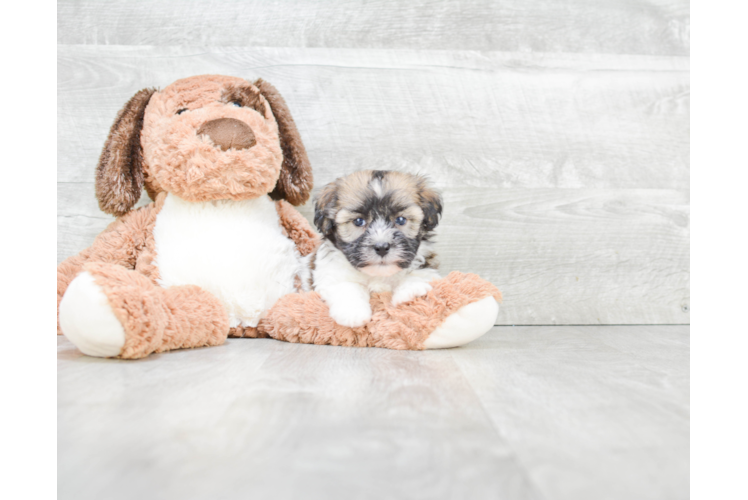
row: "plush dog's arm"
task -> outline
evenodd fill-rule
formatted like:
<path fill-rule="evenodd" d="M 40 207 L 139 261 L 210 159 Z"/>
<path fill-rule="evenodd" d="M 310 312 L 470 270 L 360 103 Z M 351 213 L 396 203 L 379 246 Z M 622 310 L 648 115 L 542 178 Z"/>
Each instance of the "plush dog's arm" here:
<path fill-rule="evenodd" d="M 149 268 L 153 267 L 150 262 L 138 262 L 140 257 L 145 257 L 143 250 L 147 250 L 152 239 L 152 231 L 156 216 L 163 203 L 163 199 L 159 198 L 157 202 L 130 212 L 114 221 L 101 233 L 95 239 L 92 246 L 65 260 L 57 268 L 57 293 L 58 315 L 60 302 L 71 281 L 80 273 L 84 265 L 89 262 L 97 262 L 120 265 L 128 269 L 139 267 Z M 61 333 L 58 324 L 58 334 Z"/>
<path fill-rule="evenodd" d="M 278 213 L 281 225 L 287 236 L 294 241 L 301 255 L 305 256 L 310 254 L 316 249 L 320 242 L 320 237 L 312 228 L 308 222 L 291 204 L 284 200 L 278 200 L 276 203 L 276 209 Z"/>
<path fill-rule="evenodd" d="M 441 277 L 435 269 L 426 268 L 412 271 L 406 277 L 393 291 L 392 300 L 392 304 L 395 306 L 425 295 L 432 289 L 430 282 Z"/>
<path fill-rule="evenodd" d="M 156 220 L 156 216 L 162 205 L 157 202 L 130 212 L 114 221 L 100 234 L 95 239 L 92 246 L 65 261 L 58 266 L 58 272 L 63 272 L 67 274 L 71 267 L 80 267 L 86 262 L 101 262 L 121 265 L 130 269 L 134 269 L 140 253 L 148 244 L 152 237 L 152 231 Z"/>

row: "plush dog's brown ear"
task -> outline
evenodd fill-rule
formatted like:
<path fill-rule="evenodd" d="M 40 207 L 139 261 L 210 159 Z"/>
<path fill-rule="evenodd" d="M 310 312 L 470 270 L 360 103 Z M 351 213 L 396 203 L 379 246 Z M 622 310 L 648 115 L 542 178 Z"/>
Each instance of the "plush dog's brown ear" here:
<path fill-rule="evenodd" d="M 311 166 L 304 146 L 297 128 L 285 101 L 276 88 L 260 78 L 253 84 L 258 88 L 269 104 L 277 122 L 278 126 L 281 146 L 283 154 L 283 162 L 279 179 L 270 197 L 275 200 L 284 199 L 295 206 L 301 205 L 307 201 L 313 186 L 313 178 Z"/>
<path fill-rule="evenodd" d="M 125 214 L 136 204 L 141 194 L 144 182 L 143 167 L 143 154 L 141 142 L 141 134 L 145 109 L 155 89 L 143 89 L 136 93 L 119 112 L 110 130 L 97 166 L 95 189 L 100 208 L 105 212 L 117 216 Z"/>

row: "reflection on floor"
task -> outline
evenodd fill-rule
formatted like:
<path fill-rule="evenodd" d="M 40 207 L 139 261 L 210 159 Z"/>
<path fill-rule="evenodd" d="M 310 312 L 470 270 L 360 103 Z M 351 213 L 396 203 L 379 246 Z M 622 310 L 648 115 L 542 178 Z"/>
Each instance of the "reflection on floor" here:
<path fill-rule="evenodd" d="M 689 326 L 544 326 L 540 327 L 495 327 L 489 334 L 467 346 L 443 351 L 412 352 L 290 344 L 272 340 L 232 339 L 220 347 L 170 352 L 136 362 L 83 357 L 65 338 L 58 338 L 58 490 L 59 498 L 96 499 L 168 498 L 347 499 L 359 498 L 648 499 L 688 498 L 689 492 Z"/>

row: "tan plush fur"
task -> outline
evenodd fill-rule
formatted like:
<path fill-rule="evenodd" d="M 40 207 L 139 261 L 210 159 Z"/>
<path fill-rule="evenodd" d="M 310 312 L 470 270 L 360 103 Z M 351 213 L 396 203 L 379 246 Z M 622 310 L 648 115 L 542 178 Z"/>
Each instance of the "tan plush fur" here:
<path fill-rule="evenodd" d="M 446 277 L 432 283 L 433 287 L 426 296 L 418 298 L 407 304 L 396 307 L 392 306 L 390 293 L 373 294 L 370 301 L 373 313 L 371 321 L 363 327 L 351 328 L 340 326 L 330 318 L 328 306 L 316 292 L 288 295 L 280 299 L 258 326 L 259 332 L 275 339 L 291 342 L 349 346 L 420 350 L 429 334 L 451 314 L 466 305 L 489 296 L 501 302 L 501 295 L 497 288 L 476 275 L 453 272 Z"/>
<path fill-rule="evenodd" d="M 155 284 L 158 277 L 158 269 L 152 264 L 155 257 L 154 241 L 152 237 L 152 232 L 158 212 L 162 206 L 166 194 L 162 194 L 155 203 L 130 212 L 121 217 L 108 226 L 106 230 L 96 237 L 92 246 L 62 262 L 57 269 L 58 334 L 62 334 L 59 325 L 59 304 L 70 282 L 83 270 L 83 266 L 88 262 L 94 262 L 114 264 L 121 266 L 126 269 L 136 270 Z"/>
<path fill-rule="evenodd" d="M 285 234 L 296 243 L 299 253 L 303 256 L 309 255 L 316 249 L 321 240 L 320 236 L 312 229 L 306 219 L 285 200 L 280 200 L 275 203 L 279 215 L 281 224 Z"/>
<path fill-rule="evenodd" d="M 108 300 L 109 305 L 125 332 L 125 344 L 117 357 L 133 359 L 173 349 L 217 345 L 223 343 L 228 335 L 242 337 L 271 337 L 280 340 L 335 345 L 386 347 L 394 349 L 422 349 L 425 338 L 451 313 L 465 305 L 489 296 L 501 298 L 497 289 L 475 275 L 456 273 L 433 283 L 433 290 L 426 296 L 394 308 L 387 293 L 372 296 L 373 319 L 369 325 L 355 329 L 339 326 L 329 318 L 327 307 L 316 293 L 289 294 L 278 300 L 256 327 L 229 328 L 228 314 L 219 299 L 195 285 L 160 287 L 154 229 L 168 193 L 187 201 L 246 200 L 264 196 L 274 197 L 282 233 L 292 240 L 302 256 L 312 253 L 321 239 L 292 205 L 306 202 L 312 187 L 311 169 L 300 137 L 283 98 L 269 83 L 259 80 L 253 84 L 239 78 L 208 75 L 180 80 L 160 91 L 147 90 L 139 92 L 118 115 L 107 140 L 97 172 L 97 195 L 103 210 L 119 216 L 88 248 L 57 266 L 58 335 L 60 302 L 72 280 L 82 271 L 89 272 Z M 196 133 L 208 121 L 224 118 L 240 120 L 251 128 L 255 142 L 250 148 L 218 148 L 208 135 Z M 129 212 L 144 188 L 155 201 L 147 206 Z"/>
<path fill-rule="evenodd" d="M 120 357 L 132 359 L 141 358 L 150 354 L 174 349 L 218 345 L 224 342 L 228 328 L 228 320 L 222 304 L 215 297 L 196 286 L 178 286 L 166 288 L 159 287 L 141 273 L 117 265 L 101 263 L 88 263 L 83 268 L 92 275 L 107 297 L 115 315 L 125 329 L 126 339 Z"/>
<path fill-rule="evenodd" d="M 278 126 L 269 108 L 264 115 L 249 107 L 228 106 L 223 97 L 223 89 L 230 85 L 235 86 L 241 83 L 241 79 L 216 76 L 206 76 L 177 81 L 151 98 L 144 121 L 142 142 L 146 161 L 146 178 L 156 191 L 170 192 L 187 201 L 207 201 L 219 199 L 245 200 L 267 194 L 273 190 L 280 174 L 283 157 L 278 137 Z M 207 137 L 196 133 L 203 123 L 219 118 L 233 118 L 250 125 L 256 141 L 255 146 L 247 149 L 222 151 Z M 247 88 L 257 88 L 244 81 Z"/>

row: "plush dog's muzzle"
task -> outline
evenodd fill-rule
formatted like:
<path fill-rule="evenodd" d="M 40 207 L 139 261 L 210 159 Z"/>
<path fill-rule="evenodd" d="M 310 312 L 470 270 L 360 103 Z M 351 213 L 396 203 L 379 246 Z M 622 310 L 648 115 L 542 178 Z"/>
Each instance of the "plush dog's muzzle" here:
<path fill-rule="evenodd" d="M 215 145 L 222 150 L 225 151 L 231 148 L 238 150 L 250 148 L 256 144 L 256 138 L 251 128 L 243 121 L 232 118 L 221 118 L 205 122 L 197 131 L 198 135 L 207 135 Z"/>

